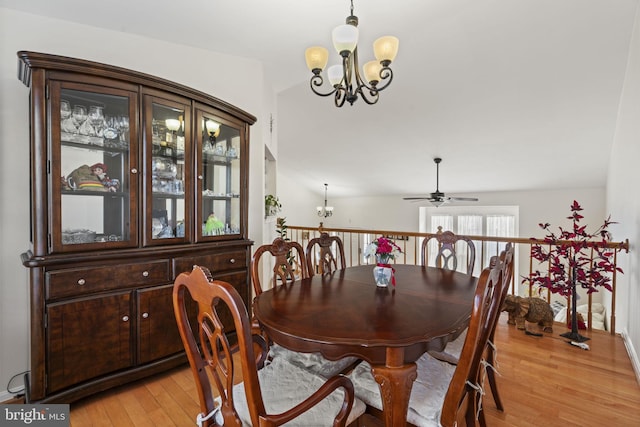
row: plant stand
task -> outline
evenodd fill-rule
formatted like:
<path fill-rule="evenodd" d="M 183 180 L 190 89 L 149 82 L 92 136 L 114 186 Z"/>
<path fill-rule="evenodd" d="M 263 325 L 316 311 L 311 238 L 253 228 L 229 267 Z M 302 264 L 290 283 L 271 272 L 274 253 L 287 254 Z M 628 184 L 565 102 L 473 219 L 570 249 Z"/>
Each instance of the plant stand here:
<path fill-rule="evenodd" d="M 572 282 L 571 316 L 571 331 L 559 335 L 562 337 L 570 339 L 571 341 L 580 342 L 584 342 L 590 339 L 590 338 L 580 335 L 578 331 L 577 310 L 577 293 L 575 279 L 571 279 L 573 283 Z M 573 277 L 575 278 L 575 268 L 573 272 Z"/>

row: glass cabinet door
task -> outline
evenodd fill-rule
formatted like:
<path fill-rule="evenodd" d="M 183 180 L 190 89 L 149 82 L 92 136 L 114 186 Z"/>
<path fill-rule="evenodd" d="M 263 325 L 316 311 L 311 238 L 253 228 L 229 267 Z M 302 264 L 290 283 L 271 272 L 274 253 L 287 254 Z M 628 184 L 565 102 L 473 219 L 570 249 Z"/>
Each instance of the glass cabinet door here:
<path fill-rule="evenodd" d="M 145 117 L 145 150 L 146 186 L 145 210 L 146 216 L 145 245 L 166 244 L 172 242 L 184 242 L 192 240 L 190 222 L 187 212 L 191 211 L 191 200 L 184 194 L 190 194 L 188 180 L 191 175 L 190 168 L 192 164 L 184 159 L 189 159 L 191 123 L 190 116 L 190 105 L 188 101 L 160 99 L 147 94 L 144 99 Z"/>
<path fill-rule="evenodd" d="M 138 102 L 136 93 L 124 90 L 84 84 L 53 82 L 51 86 L 50 111 L 52 151 L 51 156 L 52 217 L 51 248 L 53 252 L 84 250 L 87 246 L 126 247 L 137 245 L 135 217 L 136 208 L 133 195 L 137 186 L 137 153 L 135 120 Z"/>
<path fill-rule="evenodd" d="M 198 204 L 196 211 L 198 240 L 214 239 L 219 236 L 240 235 L 242 223 L 241 202 L 241 172 L 244 141 L 240 126 L 219 117 L 213 112 L 198 109 L 196 119 L 197 160 L 198 171 L 196 192 Z"/>

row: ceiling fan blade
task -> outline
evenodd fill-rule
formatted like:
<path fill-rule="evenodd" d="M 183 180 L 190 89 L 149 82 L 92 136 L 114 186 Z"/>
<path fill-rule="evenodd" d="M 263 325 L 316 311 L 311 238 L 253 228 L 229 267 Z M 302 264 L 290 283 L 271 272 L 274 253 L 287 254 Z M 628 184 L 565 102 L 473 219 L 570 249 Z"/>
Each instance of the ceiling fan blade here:
<path fill-rule="evenodd" d="M 444 193 L 439 190 L 439 165 L 443 159 L 437 157 L 433 159 L 436 165 L 436 191 L 429 194 L 429 196 L 413 197 L 403 197 L 403 200 L 414 201 L 420 201 L 425 200 L 430 202 L 437 207 L 445 203 L 452 201 L 478 201 L 478 198 L 466 197 L 447 197 Z"/>
<path fill-rule="evenodd" d="M 449 200 L 458 201 L 476 201 L 480 200 L 478 198 L 468 197 L 448 197 Z"/>

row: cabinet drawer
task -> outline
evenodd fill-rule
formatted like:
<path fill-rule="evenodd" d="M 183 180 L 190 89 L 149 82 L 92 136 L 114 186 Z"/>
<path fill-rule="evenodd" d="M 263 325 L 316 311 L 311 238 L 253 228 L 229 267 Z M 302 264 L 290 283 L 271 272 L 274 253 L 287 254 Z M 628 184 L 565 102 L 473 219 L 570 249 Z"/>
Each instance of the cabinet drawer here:
<path fill-rule="evenodd" d="M 237 251 L 223 252 L 219 253 L 179 258 L 174 259 L 174 272 L 176 276 L 183 272 L 190 272 L 195 264 L 208 268 L 214 277 L 220 272 L 242 269 L 246 269 L 247 258 L 247 254 L 246 250 L 239 250 Z"/>
<path fill-rule="evenodd" d="M 106 290 L 119 289 L 127 287 L 150 285 L 170 282 L 170 272 L 168 259 L 159 261 L 98 267 L 94 267 L 60 270 L 46 273 L 46 286 L 47 298 L 52 299 L 83 294 L 93 293 Z"/>

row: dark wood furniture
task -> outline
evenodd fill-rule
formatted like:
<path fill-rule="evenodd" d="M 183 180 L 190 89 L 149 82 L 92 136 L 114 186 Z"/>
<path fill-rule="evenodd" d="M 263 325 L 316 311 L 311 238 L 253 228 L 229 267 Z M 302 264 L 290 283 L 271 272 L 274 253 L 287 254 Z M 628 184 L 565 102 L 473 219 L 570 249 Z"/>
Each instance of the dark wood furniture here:
<path fill-rule="evenodd" d="M 497 320 L 493 325 L 488 339 L 490 344 L 487 348 L 486 357 L 486 361 L 491 368 L 487 369 L 487 377 L 495 404 L 498 410 L 503 411 L 504 407 L 498 391 L 495 373 L 497 366 L 495 336 L 497 325 Z M 509 290 L 513 276 L 514 260 L 514 255 L 515 247 L 509 242 L 499 256 L 499 260 L 502 264 L 502 282 L 500 290 L 499 301 L 500 308 L 503 305 Z"/>
<path fill-rule="evenodd" d="M 346 268 L 346 262 L 343 243 L 339 236 L 332 236 L 323 231 L 320 236 L 309 240 L 306 249 L 306 256 L 309 274 L 313 275 L 316 273 L 320 274 L 331 273 L 339 268 L 343 269 Z"/>
<path fill-rule="evenodd" d="M 411 386 L 416 376 L 416 360 L 429 349 L 443 349 L 447 342 L 468 325 L 477 279 L 465 274 L 431 267 L 394 264 L 397 286 L 387 288 L 376 288 L 373 277 L 373 265 L 351 267 L 328 274 L 314 276 L 291 285 L 285 285 L 263 292 L 254 301 L 254 314 L 266 332 L 273 341 L 292 350 L 304 352 L 319 352 L 327 359 L 336 360 L 346 356 L 353 356 L 366 360 L 372 365 L 375 378 L 381 385 L 387 426 L 397 426 L 405 424 Z"/>
<path fill-rule="evenodd" d="M 226 282 L 214 280 L 206 268 L 195 266 L 191 273 L 182 273 L 177 277 L 173 290 L 173 304 L 180 332 L 187 354 L 198 392 L 201 412 L 197 415 L 198 425 L 215 426 L 236 426 L 251 425 L 278 426 L 293 420 L 294 425 L 325 425 L 344 426 L 364 412 L 364 405 L 358 400 L 358 413 L 351 413 L 355 402 L 352 382 L 347 377 L 338 375 L 326 380 L 279 359 L 263 367 L 267 350 L 266 343 L 260 336 L 252 335 L 249 318 L 244 302 L 234 287 Z M 222 313 L 231 313 L 237 334 L 237 346 L 232 346 L 228 339 Z M 192 299 L 199 307 L 198 320 L 195 325 L 189 319 L 188 303 Z M 279 396 L 284 396 L 290 403 L 284 408 L 277 407 L 272 402 L 282 400 Z M 241 371 L 243 383 L 234 386 L 235 371 Z M 333 396 L 326 398 L 340 387 L 344 392 L 343 397 Z M 317 407 L 318 411 L 314 417 L 304 419 L 305 414 Z M 215 396 L 220 396 L 220 406 L 214 402 Z M 289 378 L 295 378 L 306 386 L 302 386 Z M 263 395 L 262 389 L 268 387 Z"/>
<path fill-rule="evenodd" d="M 421 255 L 423 265 L 428 265 L 428 248 L 429 242 L 436 239 L 438 247 L 435 262 L 436 267 L 452 270 L 457 270 L 459 259 L 464 257 L 466 261 L 466 274 L 473 274 L 473 270 L 475 265 L 475 245 L 470 239 L 464 236 L 459 236 L 450 231 L 444 231 L 432 237 L 423 240 Z M 456 244 L 463 241 L 466 245 L 466 250 L 462 257 L 456 250 Z"/>
<path fill-rule="evenodd" d="M 256 117 L 211 96 L 160 78 L 104 64 L 48 54 L 18 51 L 18 78 L 30 88 L 30 116 L 23 126 L 31 126 L 31 246 L 22 256 L 23 263 L 30 271 L 31 317 L 31 353 L 29 395 L 32 402 L 71 402 L 86 395 L 173 367 L 186 361 L 172 311 L 171 290 L 174 277 L 196 264 L 207 266 L 220 278 L 233 284 L 246 302 L 250 299 L 249 266 L 251 241 L 247 239 L 247 224 L 249 127 Z"/>
<path fill-rule="evenodd" d="M 266 244 L 259 247 L 255 250 L 251 260 L 251 277 L 253 284 L 255 295 L 260 295 L 263 291 L 260 278 L 262 270 L 262 257 L 266 255 L 264 262 L 271 266 L 272 265 L 271 271 L 268 277 L 272 286 L 284 283 L 291 283 L 299 279 L 310 277 L 309 276 L 304 250 L 300 244 L 294 241 L 286 241 L 281 238 L 277 238 L 270 244 Z"/>

